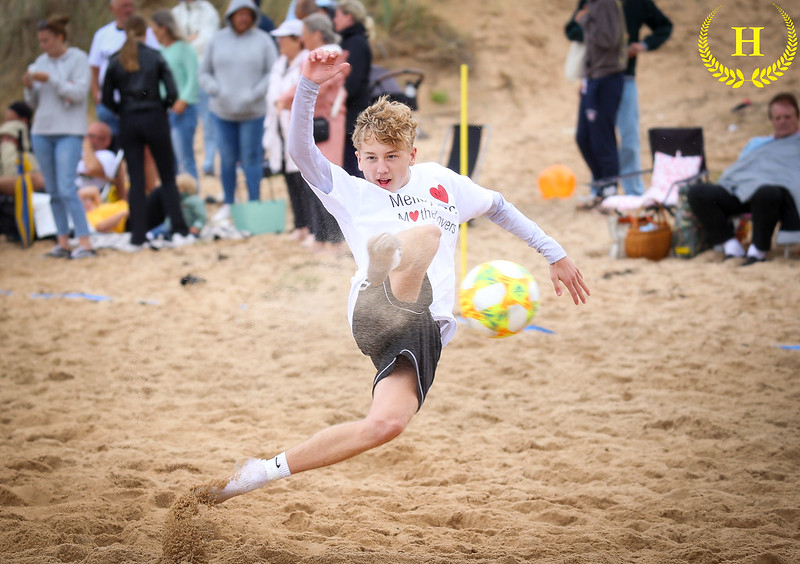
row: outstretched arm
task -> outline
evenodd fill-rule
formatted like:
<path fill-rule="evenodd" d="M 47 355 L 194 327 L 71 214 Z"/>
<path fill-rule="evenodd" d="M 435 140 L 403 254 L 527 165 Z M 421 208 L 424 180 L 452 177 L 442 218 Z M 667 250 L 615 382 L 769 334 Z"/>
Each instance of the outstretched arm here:
<path fill-rule="evenodd" d="M 287 143 L 288 153 L 308 183 L 328 194 L 333 188 L 331 164 L 322 154 L 313 142 L 313 120 L 314 108 L 318 91 L 321 84 L 334 77 L 347 68 L 347 64 L 342 61 L 337 53 L 317 50 L 309 54 L 303 66 L 302 75 L 298 83 L 292 107 Z"/>
<path fill-rule="evenodd" d="M 558 296 L 562 295 L 561 283 L 568 289 L 576 305 L 580 302 L 585 303 L 590 292 L 579 270 L 567 256 L 566 252 L 553 238 L 549 236 L 533 221 L 527 217 L 508 201 L 498 192 L 493 192 L 493 201 L 485 215 L 494 223 L 523 240 L 531 247 L 540 252 L 549 261 L 551 278 L 555 291 Z"/>

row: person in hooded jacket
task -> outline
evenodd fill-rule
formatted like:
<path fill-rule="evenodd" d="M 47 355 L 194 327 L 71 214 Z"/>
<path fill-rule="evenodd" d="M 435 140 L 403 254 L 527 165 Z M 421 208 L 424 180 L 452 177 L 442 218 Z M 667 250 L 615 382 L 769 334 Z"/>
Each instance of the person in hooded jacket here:
<path fill-rule="evenodd" d="M 225 27 L 216 32 L 206 49 L 200 70 L 199 84 L 210 96 L 209 106 L 214 124 L 220 157 L 220 173 L 224 194 L 224 206 L 215 217 L 219 218 L 229 214 L 229 206 L 235 202 L 237 163 L 242 167 L 246 181 L 249 199 L 256 202 L 260 197 L 260 184 L 263 174 L 262 168 L 264 153 L 262 143 L 264 118 L 266 113 L 265 97 L 268 89 L 271 68 L 279 56 L 273 38 L 258 28 L 260 13 L 253 0 L 231 0 L 225 15 Z"/>

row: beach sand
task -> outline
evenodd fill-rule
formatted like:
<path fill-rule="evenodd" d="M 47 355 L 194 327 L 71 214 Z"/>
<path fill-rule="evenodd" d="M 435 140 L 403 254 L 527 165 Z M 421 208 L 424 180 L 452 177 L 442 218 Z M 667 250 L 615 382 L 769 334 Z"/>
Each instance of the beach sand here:
<path fill-rule="evenodd" d="M 561 78 L 567 43 L 561 33 L 569 7 L 447 0 L 438 8 L 482 45 L 470 70 L 470 119 L 493 127 L 480 182 L 503 193 L 564 245 L 587 279 L 593 294 L 585 306 L 555 296 L 544 259 L 485 219 L 468 230 L 468 266 L 499 258 L 521 262 L 538 278 L 543 295 L 535 329 L 504 340 L 489 340 L 463 327 L 445 350 L 428 400 L 402 436 L 382 447 L 331 468 L 301 474 L 212 508 L 192 494 L 192 487 L 224 477 L 246 457 L 274 455 L 328 425 L 362 417 L 369 405 L 373 368 L 350 337 L 345 310 L 353 259 L 311 254 L 282 234 L 130 254 L 104 249 L 96 260 L 66 261 L 42 258 L 52 242 L 39 241 L 29 250 L 0 242 L 0 561 L 12 563 L 72 562 L 473 563 L 800 563 L 800 349 L 800 257 L 773 251 L 769 261 L 745 269 L 711 251 L 690 260 L 611 259 L 606 216 L 576 211 L 576 198 L 544 201 L 536 186 L 538 172 L 557 161 L 574 169 L 581 184 L 575 194 L 587 194 L 588 173 L 573 142 L 577 87 Z M 639 83 L 643 133 L 649 126 L 703 126 L 710 169 L 718 176 L 752 135 L 769 133 L 765 103 L 780 90 L 800 91 L 800 62 L 770 88 L 734 90 L 711 77 L 697 56 L 696 33 L 714 4 L 658 0 L 677 25 L 672 41 L 640 62 Z M 447 126 L 458 121 L 458 71 L 428 70 L 421 96 L 419 160 L 436 160 Z M 775 9 L 742 0 L 724 5 L 748 22 Z M 450 104 L 434 105 L 426 96 L 437 88 L 450 91 Z M 734 115 L 729 110 L 747 96 L 752 106 Z M 205 180 L 203 194 L 219 193 L 216 179 Z M 206 281 L 181 286 L 187 273 Z M 280 180 L 272 180 L 276 195 L 286 194 Z M 792 16 L 800 18 L 796 5 L 785 5 Z"/>

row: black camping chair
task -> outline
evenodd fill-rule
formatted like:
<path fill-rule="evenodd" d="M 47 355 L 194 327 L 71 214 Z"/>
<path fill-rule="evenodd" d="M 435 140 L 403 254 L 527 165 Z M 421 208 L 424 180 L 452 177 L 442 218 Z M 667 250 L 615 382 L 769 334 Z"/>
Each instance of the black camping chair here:
<path fill-rule="evenodd" d="M 467 175 L 475 181 L 478 177 L 491 134 L 491 127 L 484 124 L 467 124 Z M 461 173 L 461 124 L 454 124 L 449 128 L 444 140 L 439 158 L 439 162 L 456 172 Z"/>
<path fill-rule="evenodd" d="M 392 71 L 376 65 L 372 65 L 370 73 L 370 82 L 369 86 L 371 99 L 373 101 L 385 94 L 392 100 L 398 101 L 407 105 L 415 112 L 418 108 L 418 89 L 424 78 L 424 73 L 417 69 L 403 69 Z M 398 79 L 403 81 L 402 87 Z"/>
<path fill-rule="evenodd" d="M 487 125 L 467 124 L 467 174 L 474 182 L 479 174 L 491 134 L 491 127 Z M 454 124 L 448 130 L 442 146 L 439 158 L 440 163 L 457 173 L 461 174 L 461 124 Z M 466 223 L 472 227 L 474 219 Z"/>
<path fill-rule="evenodd" d="M 656 151 L 674 156 L 679 150 L 683 156 L 698 156 L 702 157 L 700 171 L 697 175 L 681 180 L 680 184 L 692 184 L 701 179 L 708 181 L 709 173 L 707 169 L 703 133 L 702 128 L 696 127 L 688 128 L 651 128 L 648 132 L 651 154 L 653 159 Z"/>

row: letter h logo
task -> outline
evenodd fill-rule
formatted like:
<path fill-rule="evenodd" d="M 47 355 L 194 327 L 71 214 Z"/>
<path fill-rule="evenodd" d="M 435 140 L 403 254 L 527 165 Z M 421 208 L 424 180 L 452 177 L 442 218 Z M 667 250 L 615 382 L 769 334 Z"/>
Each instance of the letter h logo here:
<path fill-rule="evenodd" d="M 732 27 L 736 35 L 736 52 L 731 55 L 734 56 L 748 56 L 742 51 L 743 43 L 751 43 L 753 47 L 753 51 L 749 56 L 765 56 L 760 51 L 760 31 L 765 27 Z M 750 29 L 753 33 L 753 39 L 743 39 L 743 30 Z"/>

